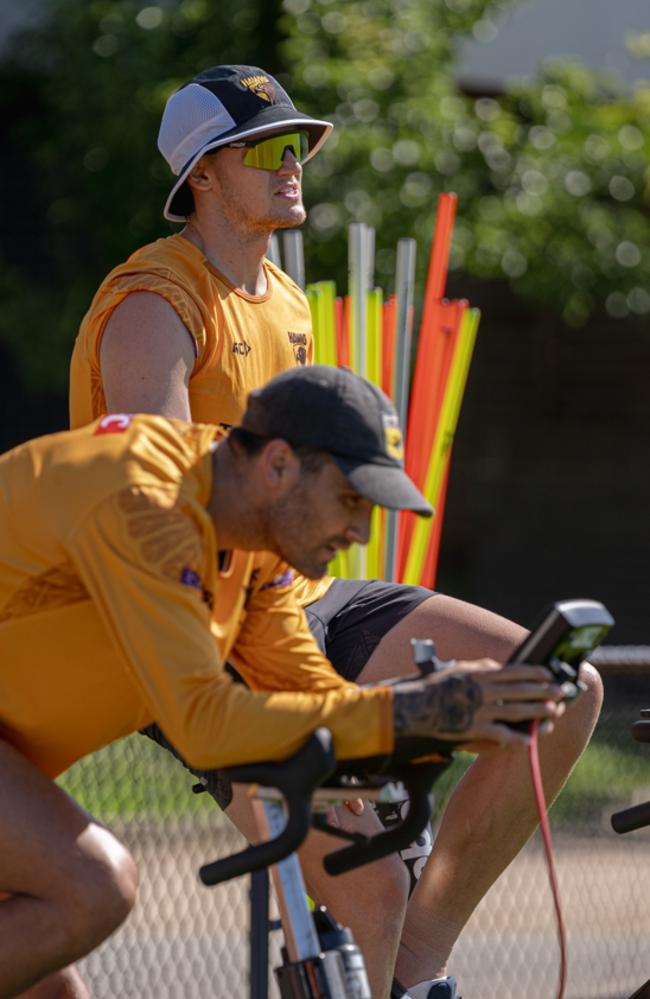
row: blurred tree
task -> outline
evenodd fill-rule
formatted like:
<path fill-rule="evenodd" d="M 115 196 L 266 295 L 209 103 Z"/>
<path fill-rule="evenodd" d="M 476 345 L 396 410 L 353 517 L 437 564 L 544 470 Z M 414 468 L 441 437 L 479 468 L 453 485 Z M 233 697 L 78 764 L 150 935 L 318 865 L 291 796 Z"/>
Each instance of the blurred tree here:
<path fill-rule="evenodd" d="M 650 314 L 650 84 L 628 95 L 611 79 L 571 64 L 548 62 L 534 82 L 509 86 L 501 95 L 472 97 L 458 92 L 453 75 L 454 48 L 460 33 L 480 30 L 504 3 L 481 0 L 367 0 L 352 4 L 339 0 L 284 0 L 285 58 L 293 73 L 293 91 L 300 102 L 331 116 L 339 128 L 307 171 L 311 272 L 325 274 L 338 266 L 339 281 L 345 280 L 341 255 L 347 223 L 362 220 L 378 228 L 378 279 L 382 285 L 391 279 L 396 239 L 413 234 L 424 251 L 431 236 L 437 194 L 452 189 L 459 194 L 459 217 L 454 234 L 453 267 L 486 279 L 507 279 L 517 294 L 560 312 L 567 324 L 582 325 L 595 309 L 604 307 L 613 318 Z M 427 254 L 420 253 L 420 288 Z"/>
<path fill-rule="evenodd" d="M 0 344 L 10 345 L 28 389 L 66 391 L 69 352 L 80 321 L 102 276 L 139 245 L 171 231 L 160 215 L 172 176 L 155 146 L 162 108 L 170 93 L 201 69 L 226 61 L 277 66 L 279 4 L 269 0 L 219 0 L 217 13 L 211 0 L 180 0 L 150 4 L 128 0 L 48 0 L 39 24 L 17 36 L 0 66 L 0 107 L 5 127 L 2 185 L 5 195 L 3 238 L 0 254 Z"/>
<path fill-rule="evenodd" d="M 280 76 L 302 109 L 335 119 L 337 131 L 305 173 L 306 199 L 311 208 L 307 241 L 310 278 L 333 276 L 345 287 L 347 222 L 362 219 L 378 228 L 377 278 L 390 288 L 397 237 L 411 234 L 419 240 L 421 277 L 439 191 L 457 190 L 460 208 L 453 249 L 453 266 L 481 277 L 509 279 L 516 293 L 560 311 L 567 323 L 582 324 L 593 310 L 604 306 L 613 317 L 650 313 L 650 231 L 648 221 L 650 130 L 650 88 L 626 96 L 612 83 L 574 66 L 549 65 L 536 82 L 510 88 L 502 95 L 473 97 L 460 93 L 454 79 L 455 45 L 464 32 L 477 34 L 510 0 L 220 0 L 218 6 L 207 0 L 48 0 L 40 24 L 17 38 L 0 65 L 0 106 L 6 131 L 1 169 L 5 203 L 0 285 L 0 347 L 14 357 L 21 383 L 32 391 L 65 392 L 69 351 L 81 317 L 102 275 L 135 247 L 169 231 L 160 214 L 171 176 L 155 145 L 160 115 L 167 94 L 199 70 L 222 61 L 261 65 Z"/>

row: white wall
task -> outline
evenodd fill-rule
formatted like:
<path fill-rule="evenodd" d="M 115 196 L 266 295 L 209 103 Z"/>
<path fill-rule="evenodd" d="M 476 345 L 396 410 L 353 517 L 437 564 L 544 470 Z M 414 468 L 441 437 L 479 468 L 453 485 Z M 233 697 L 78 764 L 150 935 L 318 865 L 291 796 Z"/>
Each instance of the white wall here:
<path fill-rule="evenodd" d="M 530 76 L 545 57 L 571 56 L 591 68 L 615 71 L 629 84 L 641 78 L 650 79 L 650 58 L 633 59 L 626 50 L 625 41 L 630 35 L 650 33 L 650 0 L 523 0 L 519 5 L 492 26 L 489 22 L 478 26 L 477 33 L 485 37 L 485 41 L 474 40 L 460 43 L 460 80 L 465 85 L 496 87 L 506 79 L 516 76 Z"/>

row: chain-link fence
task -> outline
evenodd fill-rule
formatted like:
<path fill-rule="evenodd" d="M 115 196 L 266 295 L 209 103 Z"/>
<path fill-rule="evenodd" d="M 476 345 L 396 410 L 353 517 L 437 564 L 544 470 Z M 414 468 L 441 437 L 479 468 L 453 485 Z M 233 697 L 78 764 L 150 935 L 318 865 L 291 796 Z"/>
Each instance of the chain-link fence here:
<path fill-rule="evenodd" d="M 133 736 L 79 763 L 65 775 L 64 785 L 129 846 L 138 861 L 141 882 L 137 907 L 121 930 L 80 965 L 95 999 L 243 999 L 247 994 L 248 903 L 247 878 L 208 890 L 198 882 L 197 871 L 202 862 L 240 849 L 244 841 L 206 795 L 192 795 L 193 779 L 170 756 L 142 736 Z M 605 705 L 595 736 L 551 813 L 557 863 L 569 940 L 569 980 L 566 999 L 625 999 L 650 975 L 650 829 L 619 838 L 612 832 L 608 818 L 613 810 L 650 798 L 650 748 L 636 743 L 628 732 L 641 707 L 650 706 L 649 655 L 634 655 L 631 649 L 616 656 L 600 651 L 606 691 Z M 554 999 L 559 961 L 553 908 L 541 846 L 536 837 L 495 885 L 475 913 L 454 952 L 451 971 L 458 977 L 465 999 Z"/>

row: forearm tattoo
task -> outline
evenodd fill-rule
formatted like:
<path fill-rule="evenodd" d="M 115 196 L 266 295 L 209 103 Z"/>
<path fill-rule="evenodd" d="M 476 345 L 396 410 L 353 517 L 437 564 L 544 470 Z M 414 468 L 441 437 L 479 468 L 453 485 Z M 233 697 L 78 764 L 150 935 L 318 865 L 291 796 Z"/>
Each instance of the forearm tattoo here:
<path fill-rule="evenodd" d="M 445 733 L 461 734 L 472 728 L 475 714 L 483 700 L 481 687 L 469 676 L 453 676 L 434 684 L 417 681 L 393 687 L 393 715 L 395 736 L 439 736 Z"/>

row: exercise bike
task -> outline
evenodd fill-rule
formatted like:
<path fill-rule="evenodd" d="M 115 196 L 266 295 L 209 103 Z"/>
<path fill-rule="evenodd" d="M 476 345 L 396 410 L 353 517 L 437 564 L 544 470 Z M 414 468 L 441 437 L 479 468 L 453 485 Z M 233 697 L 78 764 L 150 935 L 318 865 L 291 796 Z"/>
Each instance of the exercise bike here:
<path fill-rule="evenodd" d="M 306 837 L 311 826 L 351 842 L 323 858 L 326 872 L 335 876 L 409 847 L 432 818 L 432 786 L 453 760 L 453 745 L 428 739 L 400 740 L 400 758 L 336 762 L 329 730 L 320 728 L 296 754 L 282 763 L 270 762 L 229 768 L 224 772 L 232 782 L 253 785 L 253 805 L 260 833 L 268 839 L 238 853 L 203 866 L 198 874 L 205 885 L 213 886 L 244 874 L 252 874 L 250 987 L 248 999 L 268 999 L 268 937 L 269 929 L 267 868 L 272 867 L 285 941 L 281 965 L 274 970 L 282 999 L 371 999 L 363 957 L 349 930 L 339 925 L 322 905 L 311 911 L 296 850 Z M 547 665 L 559 682 L 572 681 L 579 690 L 579 664 L 602 639 L 614 622 L 604 606 L 595 601 L 573 600 L 552 604 L 508 662 L 515 664 L 523 662 Z M 371 836 L 348 832 L 329 824 L 323 814 L 330 806 L 355 797 L 393 803 L 409 802 L 408 812 L 398 825 Z M 422 676 L 452 664 L 438 661 L 431 640 L 412 640 L 414 660 Z M 639 993 L 634 999 L 650 999 L 650 994 Z"/>
<path fill-rule="evenodd" d="M 622 834 L 650 826 L 650 800 L 612 814 L 611 823 L 615 832 Z M 650 708 L 645 708 L 640 710 L 640 717 L 632 724 L 631 729 L 632 736 L 639 742 L 650 743 Z M 629 999 L 650 999 L 650 978 L 632 995 Z"/>
<path fill-rule="evenodd" d="M 238 853 L 203 866 L 198 874 L 205 885 L 212 886 L 245 874 L 252 874 L 251 914 L 250 999 L 266 999 L 268 990 L 268 937 L 269 929 L 267 868 L 272 866 L 285 943 L 282 952 L 282 963 L 274 970 L 282 999 L 371 999 L 363 956 L 354 941 L 350 930 L 338 924 L 323 905 L 311 910 L 296 850 L 306 838 L 310 825 L 351 842 L 324 857 L 326 872 L 335 876 L 403 849 L 414 841 L 432 817 L 431 786 L 450 763 L 451 756 L 404 764 L 374 760 L 336 764 L 330 731 L 319 728 L 297 753 L 282 763 L 262 763 L 229 768 L 226 773 L 233 782 L 251 784 L 254 810 L 260 833 L 270 838 Z M 347 832 L 329 824 L 324 813 L 330 806 L 359 796 L 365 799 L 394 803 L 410 802 L 408 812 L 399 825 L 371 836 Z"/>

